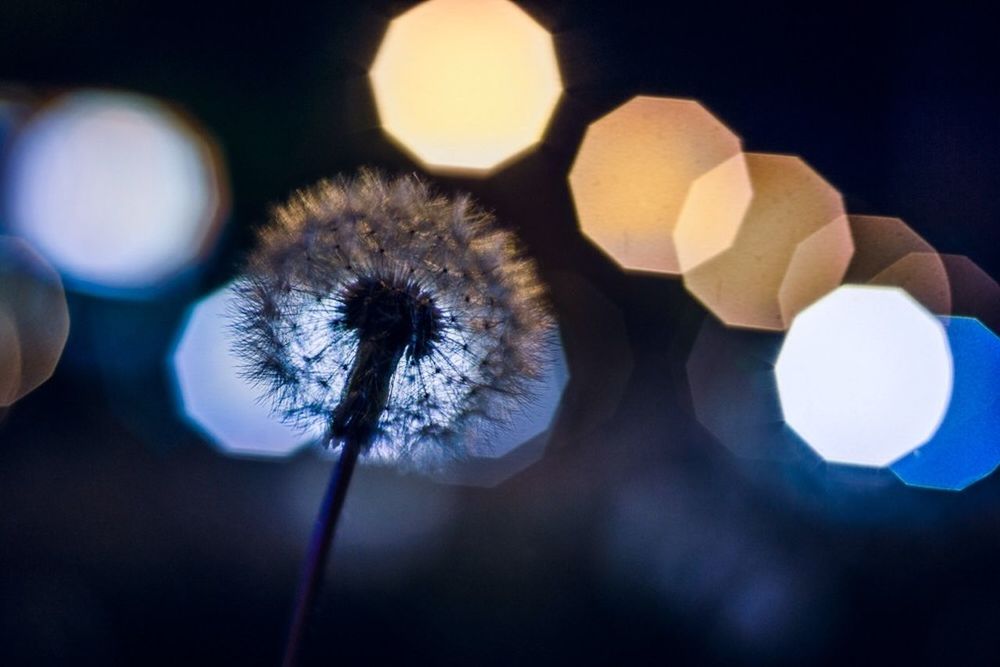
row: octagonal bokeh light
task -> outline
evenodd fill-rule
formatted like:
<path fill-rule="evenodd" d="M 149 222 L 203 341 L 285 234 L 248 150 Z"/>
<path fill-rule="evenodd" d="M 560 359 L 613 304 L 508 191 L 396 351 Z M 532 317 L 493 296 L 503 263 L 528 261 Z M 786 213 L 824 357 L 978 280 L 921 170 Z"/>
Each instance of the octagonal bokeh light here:
<path fill-rule="evenodd" d="M 795 319 L 783 345 L 775 369 L 783 414 L 786 421 L 825 461 L 883 468 L 927 442 L 939 427 L 950 402 L 954 377 L 950 346 L 942 323 L 900 288 L 843 286 L 801 312 Z"/>
<path fill-rule="evenodd" d="M 773 333 L 727 328 L 713 317 L 706 317 L 691 348 L 685 368 L 694 416 L 716 439 L 738 457 L 754 460 L 791 461 L 816 460 L 814 455 L 784 421 L 779 400 L 774 368 L 781 345 L 781 336 Z"/>
<path fill-rule="evenodd" d="M 319 436 L 315 433 L 305 433 L 283 423 L 271 410 L 261 390 L 239 375 L 240 361 L 232 352 L 232 332 L 229 326 L 235 296 L 229 285 L 212 293 L 192 307 L 183 326 L 170 359 L 181 411 L 186 419 L 223 453 L 236 456 L 255 457 L 287 457 Z"/>
<path fill-rule="evenodd" d="M 849 283 L 865 283 L 889 266 L 911 253 L 918 252 L 934 252 L 933 247 L 901 219 L 887 216 L 859 215 L 848 215 L 851 230 L 855 243 L 855 252 L 845 278 Z"/>
<path fill-rule="evenodd" d="M 589 125 L 569 175 L 569 180 L 581 231 L 624 269 L 680 274 L 683 266 L 692 266 L 724 250 L 732 242 L 750 196 L 746 166 L 741 153 L 741 140 L 699 103 L 692 100 L 645 96 L 637 96 Z M 690 191 L 694 192 L 695 200 L 684 208 Z M 680 221 L 679 238 L 674 238 Z"/>
<path fill-rule="evenodd" d="M 45 382 L 52 375 L 61 356 L 69 334 L 69 314 L 64 292 L 57 272 L 22 239 L 0 236 L 0 407 L 9 406 Z"/>
<path fill-rule="evenodd" d="M 1000 332 L 1000 284 L 970 258 L 962 255 L 943 254 L 939 256 L 945 266 L 951 291 L 951 313 L 960 316 L 975 317 L 995 332 Z"/>
<path fill-rule="evenodd" d="M 803 161 L 793 156 L 747 153 L 745 157 L 753 194 L 732 245 L 722 253 L 683 273 L 686 289 L 726 325 L 745 328 L 780 331 L 787 329 L 796 313 L 839 285 L 850 261 L 854 248 L 841 196 Z"/>
<path fill-rule="evenodd" d="M 470 455 L 468 459 L 452 462 L 430 474 L 434 479 L 449 483 L 476 486 L 494 486 L 518 473 L 541 459 L 552 435 L 552 426 L 557 418 L 564 391 L 571 377 L 561 338 L 557 333 L 552 339 L 547 366 L 543 375 L 533 382 L 528 389 L 530 395 L 520 408 L 511 413 L 504 424 L 494 427 L 486 427 L 469 434 L 470 441 L 464 444 Z"/>
<path fill-rule="evenodd" d="M 862 215 L 850 215 L 849 220 L 855 247 L 855 252 L 844 278 L 844 283 L 851 283 L 901 287 L 932 312 L 941 315 L 951 314 L 951 290 L 947 272 L 944 262 L 931 245 L 899 218 Z"/>
<path fill-rule="evenodd" d="M 912 453 L 893 464 L 890 469 L 905 483 L 912 486 L 959 491 L 988 475 L 1000 465 L 1000 338 L 975 318 L 945 317 L 944 321 L 954 360 L 954 387 L 951 401 L 943 422 L 931 440 Z"/>
<path fill-rule="evenodd" d="M 551 35 L 518 6 L 507 0 L 430 0 L 416 6 L 392 20 L 369 72 L 380 122 L 387 134 L 431 171 L 463 171 L 486 173 L 540 142 L 562 92 L 562 83 Z"/>
<path fill-rule="evenodd" d="M 127 93 L 87 90 L 61 95 L 35 114 L 18 135 L 11 148 L 4 186 L 10 230 L 29 240 L 63 275 L 69 287 L 79 291 L 118 297 L 143 297 L 165 286 L 171 278 L 193 265 L 210 249 L 218 233 L 228 196 L 220 157 L 205 136 L 181 115 L 154 99 Z"/>
<path fill-rule="evenodd" d="M 673 232 L 673 240 L 677 255 L 679 269 L 682 273 L 691 270 L 722 253 L 733 244 L 752 197 L 752 188 L 744 154 L 741 152 L 697 178 L 689 189 Z"/>

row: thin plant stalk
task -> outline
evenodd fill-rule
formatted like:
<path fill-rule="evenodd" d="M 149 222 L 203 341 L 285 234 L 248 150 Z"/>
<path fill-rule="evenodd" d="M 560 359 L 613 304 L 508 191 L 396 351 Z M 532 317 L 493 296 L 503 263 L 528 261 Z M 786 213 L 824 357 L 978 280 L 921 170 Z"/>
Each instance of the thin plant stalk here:
<path fill-rule="evenodd" d="M 377 431 L 377 426 L 389 397 L 391 378 L 405 351 L 416 335 L 413 309 L 407 294 L 389 289 L 377 288 L 361 292 L 360 305 L 354 304 L 357 311 L 346 315 L 356 319 L 361 335 L 353 367 L 342 399 L 331 418 L 331 438 L 342 443 L 341 455 L 332 473 L 314 528 L 301 579 L 283 662 L 283 667 L 294 667 L 297 663 L 313 609 L 322 586 L 326 564 L 355 465 L 360 455 L 371 443 Z"/>
<path fill-rule="evenodd" d="M 357 440 L 344 443 L 340 457 L 331 474 L 322 504 L 318 513 L 300 580 L 294 611 L 282 663 L 283 667 L 293 667 L 297 664 L 310 618 L 323 582 L 324 574 L 333 539 L 354 469 L 363 444 Z"/>

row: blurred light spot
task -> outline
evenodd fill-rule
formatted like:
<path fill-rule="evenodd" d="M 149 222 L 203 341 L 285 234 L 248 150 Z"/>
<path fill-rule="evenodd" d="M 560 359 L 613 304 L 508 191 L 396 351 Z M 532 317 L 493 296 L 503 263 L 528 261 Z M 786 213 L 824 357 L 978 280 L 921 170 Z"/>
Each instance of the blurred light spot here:
<path fill-rule="evenodd" d="M 849 220 L 851 231 L 855 244 L 855 253 L 844 279 L 851 283 L 866 283 L 879 273 L 899 260 L 914 252 L 934 252 L 933 247 L 902 220 L 898 218 L 878 216 L 858 215 L 850 215 Z"/>
<path fill-rule="evenodd" d="M 58 274 L 21 239 L 0 236 L 0 370 L 4 374 L 0 379 L 0 406 L 8 406 L 39 386 L 51 376 L 62 354 L 69 332 L 69 315 L 64 293 Z"/>
<path fill-rule="evenodd" d="M 676 247 L 680 272 L 688 271 L 722 253 L 733 244 L 752 197 L 752 189 L 744 155 L 742 151 L 696 179 L 688 192 L 673 235 L 673 241 Z"/>
<path fill-rule="evenodd" d="M 940 258 L 944 262 L 951 289 L 952 315 L 975 317 L 995 332 L 1000 333 L 1000 284 L 968 257 L 959 255 L 941 254 Z"/>
<path fill-rule="evenodd" d="M 837 287 L 850 260 L 853 247 L 840 195 L 800 159 L 792 156 L 747 153 L 746 158 L 754 194 L 734 243 L 728 250 L 684 274 L 684 283 L 689 292 L 727 325 L 749 328 L 776 330 L 786 330 L 797 311 Z"/>
<path fill-rule="evenodd" d="M 974 318 L 949 317 L 944 319 L 954 361 L 954 391 L 944 420 L 931 441 L 891 466 L 892 471 L 907 485 L 959 491 L 987 476 L 1000 464 L 1000 338 Z"/>
<path fill-rule="evenodd" d="M 830 291 L 839 285 L 853 253 L 853 241 L 845 218 L 839 217 L 833 222 L 829 223 L 798 244 L 789 263 L 778 293 L 778 298 L 782 319 L 787 327 L 797 314 L 814 302 L 818 297 Z"/>
<path fill-rule="evenodd" d="M 951 313 L 951 298 L 949 282 L 944 263 L 931 245 L 899 218 L 851 215 L 849 219 L 855 247 L 855 252 L 844 279 L 846 283 L 868 284 L 901 287 L 932 312 L 939 314 Z"/>
<path fill-rule="evenodd" d="M 815 459 L 810 450 L 784 422 L 774 375 L 774 366 L 781 344 L 781 338 L 775 334 L 729 329 L 713 318 L 706 318 L 691 349 L 687 364 L 687 378 L 695 417 L 714 437 L 736 455 L 742 458 L 757 460 L 792 460 Z"/>
<path fill-rule="evenodd" d="M 21 375 L 21 348 L 16 324 L 10 316 L 0 306 L 0 408 L 11 405 L 19 395 Z"/>
<path fill-rule="evenodd" d="M 551 352 L 551 362 L 542 376 L 529 389 L 531 396 L 520 409 L 509 416 L 505 427 L 486 428 L 470 436 L 471 441 L 466 445 L 473 458 L 448 464 L 441 469 L 432 473 L 432 478 L 448 483 L 476 486 L 495 486 L 535 463 L 543 456 L 551 435 L 550 428 L 556 418 L 564 390 L 569 380 L 569 370 L 560 336 L 555 336 Z"/>
<path fill-rule="evenodd" d="M 897 261 L 889 267 L 877 274 L 868 284 L 875 285 L 900 287 L 906 291 L 931 312 L 941 315 L 948 315 L 952 310 L 950 285 L 946 270 L 940 256 L 935 253 L 913 253 Z"/>
<path fill-rule="evenodd" d="M 144 296 L 196 262 L 209 248 L 216 238 L 226 198 L 219 156 L 186 120 L 158 101 L 136 95 L 98 91 L 85 91 L 61 96 L 29 122 L 12 146 L 5 188 L 12 230 L 30 240 L 61 271 L 73 289 L 110 296 Z"/>
<path fill-rule="evenodd" d="M 829 462 L 876 467 L 885 467 L 929 440 L 941 423 L 951 397 L 953 374 L 950 347 L 942 324 L 900 288 L 843 286 L 797 315 L 776 362 L 776 374 L 781 404 L 786 421 L 819 455 Z"/>
<path fill-rule="evenodd" d="M 563 89 L 551 35 L 515 4 L 502 0 L 430 0 L 414 7 L 391 22 L 370 70 L 377 109 L 385 131 L 431 171 L 460 170 L 486 172 L 537 143 L 541 138 Z"/>
<path fill-rule="evenodd" d="M 685 262 L 694 262 L 718 250 L 739 224 L 746 204 L 741 204 L 745 166 L 740 156 L 741 140 L 696 101 L 638 96 L 589 125 L 569 176 L 581 231 L 624 268 L 678 274 L 681 270 L 674 234 L 691 187 L 697 180 L 728 161 L 735 159 L 699 185 L 680 234 L 686 248 Z M 718 216 L 707 230 L 702 230 L 707 215 Z M 730 197 L 728 202 L 713 201 L 711 197 Z M 724 191 L 729 186 L 736 186 L 735 192 Z"/>
<path fill-rule="evenodd" d="M 232 341 L 229 323 L 234 300 L 233 293 L 228 286 L 216 291 L 195 305 L 190 312 L 172 356 L 172 364 L 182 409 L 186 419 L 224 453 L 237 456 L 282 457 L 290 455 L 306 444 L 316 439 L 317 434 L 304 433 L 284 424 L 271 411 L 263 392 L 239 375 L 240 361 L 231 351 Z"/>

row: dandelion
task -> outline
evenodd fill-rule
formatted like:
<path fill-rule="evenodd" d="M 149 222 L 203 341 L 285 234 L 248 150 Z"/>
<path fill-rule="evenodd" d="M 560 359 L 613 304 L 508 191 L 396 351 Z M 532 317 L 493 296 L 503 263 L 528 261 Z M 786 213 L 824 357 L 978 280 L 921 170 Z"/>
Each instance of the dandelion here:
<path fill-rule="evenodd" d="M 523 256 L 512 234 L 498 227 L 494 219 L 464 195 L 447 199 L 414 175 L 390 179 L 365 169 L 357 178 L 326 181 L 298 193 L 275 211 L 236 286 L 238 306 L 233 325 L 247 376 L 266 387 L 276 409 L 286 420 L 306 428 L 323 427 L 328 447 L 341 451 L 313 538 L 285 662 L 293 663 L 355 462 L 359 456 L 412 469 L 429 469 L 470 455 L 469 442 L 483 442 L 483 434 L 502 427 L 529 397 L 549 362 L 554 326 L 534 264 Z"/>

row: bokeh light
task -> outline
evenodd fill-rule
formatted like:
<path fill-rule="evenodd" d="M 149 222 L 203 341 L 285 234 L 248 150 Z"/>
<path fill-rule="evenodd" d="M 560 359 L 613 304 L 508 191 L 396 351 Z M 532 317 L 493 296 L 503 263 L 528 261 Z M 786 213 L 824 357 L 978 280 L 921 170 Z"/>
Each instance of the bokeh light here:
<path fill-rule="evenodd" d="M 840 284 L 853 252 L 853 243 L 849 228 L 844 218 L 839 218 L 821 228 L 799 243 L 793 253 L 778 291 L 778 303 L 782 321 L 787 329 L 797 313 Z"/>
<path fill-rule="evenodd" d="M 892 217 L 853 214 L 848 216 L 851 230 L 855 243 L 855 252 L 845 278 L 849 283 L 866 283 L 883 270 L 911 253 L 918 252 L 934 252 L 933 247 L 901 219 Z"/>
<path fill-rule="evenodd" d="M 745 158 L 742 151 L 696 179 L 689 190 L 673 233 L 680 272 L 689 271 L 725 251 L 733 244 L 752 197 L 752 190 Z"/>
<path fill-rule="evenodd" d="M 194 263 L 208 251 L 217 236 L 227 197 L 219 155 L 192 124 L 163 104 L 139 95 L 102 91 L 81 91 L 58 97 L 29 121 L 12 144 L 4 189 L 11 231 L 31 241 L 63 274 L 72 289 L 109 296 L 145 296 Z"/>
<path fill-rule="evenodd" d="M 62 354 L 69 333 L 69 314 L 64 292 L 58 274 L 22 239 L 0 236 L 0 374 L 0 407 L 8 406 L 39 386 L 51 376 Z"/>
<path fill-rule="evenodd" d="M 21 346 L 16 324 L 4 309 L 0 308 L 0 410 L 14 402 L 19 393 L 21 376 Z"/>
<path fill-rule="evenodd" d="M 553 339 L 549 363 L 544 374 L 530 387 L 531 396 L 520 408 L 508 416 L 506 423 L 493 428 L 487 428 L 469 435 L 470 441 L 464 446 L 471 455 L 468 459 L 450 463 L 431 473 L 432 478 L 442 482 L 474 486 L 495 486 L 540 460 L 546 450 L 552 434 L 551 428 L 557 416 L 570 375 L 561 337 L 557 335 Z"/>
<path fill-rule="evenodd" d="M 844 283 L 868 284 L 901 287 L 932 312 L 943 315 L 951 313 L 951 292 L 947 272 L 943 261 L 931 245 L 899 218 L 862 215 L 849 215 L 849 221 L 856 251 L 844 279 Z"/>
<path fill-rule="evenodd" d="M 492 432 L 485 430 L 477 434 L 468 446 L 470 452 L 477 456 L 495 458 L 502 457 L 519 445 L 539 435 L 548 429 L 556 415 L 564 390 L 569 379 L 569 370 L 561 338 L 557 332 L 553 337 L 550 353 L 550 359 L 543 374 L 528 387 L 529 394 L 524 404 L 510 414 L 505 423 Z"/>
<path fill-rule="evenodd" d="M 783 414 L 787 422 L 825 461 L 873 467 L 885 467 L 929 440 L 943 420 L 952 393 L 953 371 L 950 347 L 942 323 L 900 288 L 843 286 L 800 313 L 795 319 L 782 348 L 775 369 Z"/>
<path fill-rule="evenodd" d="M 753 460 L 808 461 L 816 462 L 816 457 L 784 421 L 774 371 L 782 340 L 777 334 L 728 328 L 709 316 L 702 324 L 688 357 L 686 375 L 695 417 L 715 438 L 737 456 Z"/>
<path fill-rule="evenodd" d="M 934 314 L 945 315 L 952 313 L 951 288 L 946 269 L 940 256 L 935 252 L 929 253 L 912 253 L 900 259 L 868 281 L 868 285 L 895 286 L 902 288 Z"/>
<path fill-rule="evenodd" d="M 261 388 L 254 386 L 240 375 L 240 359 L 232 353 L 232 332 L 229 327 L 234 299 L 230 286 L 226 286 L 210 294 L 192 308 L 182 329 L 171 360 L 180 407 L 186 419 L 223 453 L 236 456 L 263 457 L 282 457 L 289 456 L 308 443 L 315 440 L 319 434 L 302 432 L 282 423 L 278 416 L 273 414 Z"/>
<path fill-rule="evenodd" d="M 1000 284 L 991 276 L 967 256 L 948 254 L 943 254 L 939 257 L 944 263 L 948 276 L 951 292 L 952 315 L 975 317 L 995 332 L 1000 332 Z"/>
<path fill-rule="evenodd" d="M 485 173 L 539 142 L 563 90 L 551 35 L 520 8 L 506 0 L 429 0 L 403 13 L 391 22 L 369 72 L 379 117 L 386 132 L 431 171 L 459 170 Z"/>
<path fill-rule="evenodd" d="M 740 139 L 696 101 L 639 95 L 589 125 L 571 170 L 569 178 L 581 231 L 623 268 L 678 275 L 682 267 L 674 234 L 690 191 L 697 181 L 696 198 L 687 208 L 679 237 L 685 249 L 684 263 L 691 266 L 728 246 L 742 218 L 749 195 Z"/>
<path fill-rule="evenodd" d="M 1000 338 L 975 318 L 945 317 L 944 321 L 954 361 L 954 390 L 944 421 L 930 441 L 891 466 L 891 470 L 907 485 L 959 491 L 990 474 L 1000 463 Z"/>
<path fill-rule="evenodd" d="M 797 312 L 839 285 L 853 253 L 853 243 L 840 194 L 800 159 L 792 156 L 746 153 L 753 195 L 734 242 L 727 250 L 683 274 L 685 287 L 717 317 L 730 326 L 769 330 L 786 330 Z"/>

